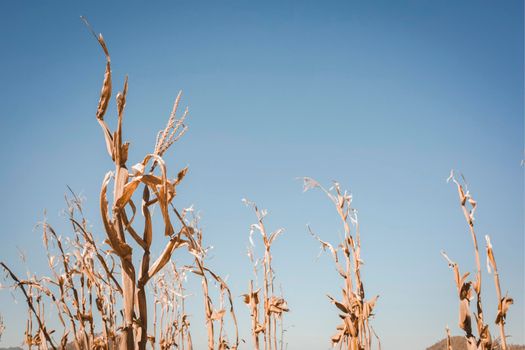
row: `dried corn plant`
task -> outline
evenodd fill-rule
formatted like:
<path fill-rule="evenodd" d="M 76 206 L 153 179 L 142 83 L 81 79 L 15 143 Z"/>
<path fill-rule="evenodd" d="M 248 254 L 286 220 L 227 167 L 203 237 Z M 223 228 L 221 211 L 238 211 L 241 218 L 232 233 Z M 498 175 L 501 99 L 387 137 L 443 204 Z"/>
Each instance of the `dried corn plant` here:
<path fill-rule="evenodd" d="M 193 264 L 184 266 L 184 270 L 198 276 L 201 280 L 201 284 L 208 339 L 207 346 L 209 350 L 217 349 L 222 350 L 231 349 L 236 350 L 239 346 L 239 340 L 238 325 L 234 307 L 232 294 L 226 280 L 206 266 L 205 261 L 211 247 L 205 247 L 203 244 L 203 236 L 202 229 L 199 225 L 200 217 L 194 213 L 193 208 L 185 209 L 179 217 L 185 228 L 195 234 L 188 236 L 188 248 L 190 253 L 193 257 Z M 233 341 L 229 341 L 226 333 L 225 318 L 228 313 L 232 321 L 235 336 Z M 215 305 L 210 288 L 210 281 L 218 290 L 218 295 Z"/>
<path fill-rule="evenodd" d="M 49 254 L 48 259 L 54 277 L 19 279 L 6 265 L 2 265 L 24 295 L 31 311 L 27 333 L 28 344 L 38 342 L 38 346 L 44 348 L 57 348 L 51 331 L 46 328 L 43 299 L 48 296 L 56 306 L 64 332 L 59 344 L 65 344 L 69 336 L 73 338 L 78 349 L 90 349 L 96 346 L 106 348 L 118 346 L 122 349 L 145 349 L 148 338 L 148 307 L 146 297 L 146 285 L 169 261 L 175 250 L 182 247 L 195 250 L 192 229 L 186 226 L 172 202 L 176 195 L 176 188 L 186 174 L 187 168 L 181 169 L 175 179 L 169 179 L 163 155 L 186 131 L 185 121 L 187 110 L 177 119 L 177 113 L 181 92 L 177 97 L 165 128 L 158 133 L 153 151 L 128 170 L 128 142 L 123 142 L 122 126 L 128 86 L 126 77 L 123 90 L 116 95 L 117 125 L 113 132 L 104 119 L 108 108 L 112 92 L 111 62 L 108 49 L 102 35 L 96 35 L 84 18 L 82 18 L 98 41 L 106 57 L 106 67 L 96 117 L 102 129 L 109 155 L 116 169 L 107 173 L 102 183 L 100 195 L 100 209 L 107 245 L 111 248 L 105 253 L 96 248 L 93 238 L 86 228 L 72 218 L 76 235 L 68 249 L 50 226 L 44 225 L 44 241 L 49 252 L 48 242 L 52 240 L 59 249 L 59 257 Z M 163 220 L 163 232 L 166 237 L 165 247 L 156 260 L 152 259 L 150 251 L 154 233 L 152 213 L 153 206 L 158 206 Z M 102 313 L 104 338 L 100 343 L 94 338 L 95 324 L 92 311 L 94 306 Z M 137 211 L 134 194 L 142 191 L 140 210 L 143 218 L 143 231 L 139 234 L 134 227 Z M 180 229 L 176 232 L 170 214 L 170 207 L 180 220 Z M 115 305 L 122 305 L 122 318 L 117 325 Z M 108 199 L 107 192 L 113 178 L 113 190 L 111 204 Z M 102 273 L 94 267 L 94 261 L 102 265 Z M 54 293 L 49 285 L 58 285 L 59 293 Z M 37 334 L 33 336 L 33 319 L 36 320 Z M 56 261 L 62 261 L 61 272 L 56 269 Z M 114 277 L 120 273 L 120 283 Z"/>
<path fill-rule="evenodd" d="M 248 293 L 243 295 L 245 304 L 249 307 L 251 314 L 251 332 L 254 349 L 258 350 L 261 348 L 259 336 L 262 332 L 263 338 L 263 350 L 272 350 L 283 349 L 284 343 L 284 337 L 283 314 L 289 311 L 288 305 L 282 295 L 277 295 L 274 285 L 275 283 L 275 272 L 272 265 L 272 258 L 271 247 L 279 235 L 283 233 L 284 229 L 278 229 L 268 235 L 264 222 L 267 212 L 265 209 L 259 210 L 256 204 L 245 199 L 242 201 L 248 206 L 252 207 L 256 215 L 257 223 L 250 226 L 250 246 L 248 249 L 248 255 L 252 263 L 256 286 L 254 286 L 254 280 L 250 280 Z M 261 258 L 255 257 L 255 242 L 253 237 L 255 232 L 259 232 L 264 248 L 264 252 Z M 257 285 L 258 278 L 260 269 L 262 269 L 263 291 L 261 304 L 259 294 L 261 290 Z M 260 318 L 262 306 L 262 321 Z M 280 329 L 278 330 L 278 321 Z"/>
<path fill-rule="evenodd" d="M 210 299 L 207 291 L 208 279 L 205 274 L 209 269 L 204 266 L 202 257 L 200 266 L 188 265 L 177 268 L 174 262 L 170 261 L 171 268 L 161 273 L 150 283 L 153 293 L 154 299 L 153 334 L 148 335 L 152 348 L 156 348 L 157 341 L 161 349 L 169 349 L 175 347 L 181 349 L 193 349 L 190 327 L 189 316 L 186 312 L 186 300 L 189 296 L 185 291 L 184 285 L 187 281 L 189 272 L 203 277 L 205 284 L 205 300 Z M 183 210 L 181 214 L 176 212 L 186 230 L 183 232 L 191 232 L 187 237 L 187 246 L 190 253 L 195 258 L 206 256 L 206 250 L 202 246 L 202 232 L 197 225 L 197 219 L 187 221 L 188 212 L 193 213 L 193 208 Z M 211 328 L 208 326 L 209 343 L 214 349 L 215 341 L 212 323 L 219 318 L 213 317 Z M 211 299 L 205 306 L 207 311 L 209 306 L 213 310 Z"/>
<path fill-rule="evenodd" d="M 447 325 L 446 330 L 446 350 L 453 350 L 451 338 L 450 331 L 449 327 Z"/>
<path fill-rule="evenodd" d="M 318 236 L 308 227 L 310 234 L 320 242 L 323 251 L 329 250 L 339 275 L 344 279 L 344 286 L 342 290 L 342 297 L 341 302 L 329 295 L 330 301 L 343 313 L 339 315 L 343 322 L 337 328 L 337 333 L 331 338 L 332 346 L 352 350 L 371 349 L 373 335 L 377 336 L 370 327 L 370 319 L 378 297 L 378 295 L 368 300 L 365 299 L 365 293 L 361 273 L 361 266 L 363 262 L 361 258 L 361 244 L 357 212 L 352 206 L 352 196 L 346 191 L 342 192 L 340 186 L 336 181 L 331 188 L 327 189 L 311 178 L 305 177 L 303 180 L 305 192 L 314 188 L 322 190 L 334 204 L 342 223 L 344 231 L 344 236 L 341 241 L 336 247 Z M 343 260 L 339 259 L 342 253 Z"/>
<path fill-rule="evenodd" d="M 104 119 L 112 93 L 111 62 L 107 46 L 102 36 L 94 34 L 106 55 L 106 69 L 101 94 L 98 105 L 96 116 L 104 134 L 107 150 L 116 170 L 108 172 L 103 180 L 100 197 L 100 208 L 108 243 L 119 260 L 121 269 L 124 311 L 124 322 L 121 327 L 120 349 L 145 349 L 147 340 L 148 313 L 145 288 L 148 281 L 162 269 L 170 259 L 175 250 L 189 244 L 184 238 L 191 238 L 193 231 L 182 223 L 180 230 L 176 234 L 169 211 L 170 207 L 178 214 L 172 202 L 176 195 L 176 188 L 187 172 L 187 168 L 181 169 L 175 179 L 169 179 L 165 163 L 162 156 L 186 131 L 184 121 L 187 115 L 187 108 L 180 118 L 176 116 L 181 94 L 177 96 L 166 127 L 158 133 L 153 152 L 146 155 L 142 161 L 131 167 L 130 172 L 127 165 L 129 142 L 123 142 L 122 128 L 124 111 L 128 86 L 126 78 L 122 92 L 116 94 L 117 114 L 117 129 L 112 132 Z M 163 220 L 163 232 L 167 239 L 166 246 L 158 258 L 152 263 L 150 249 L 153 239 L 153 230 L 151 208 L 158 204 Z M 138 233 L 133 226 L 137 209 L 133 196 L 142 185 L 141 213 L 143 217 L 144 227 L 142 234 Z M 128 237 L 134 240 L 141 253 L 141 262 L 135 266 L 133 250 Z M 113 178 L 113 197 L 111 209 L 108 203 L 107 188 Z M 132 212 L 129 219 L 127 209 Z M 155 169 L 160 169 L 160 174 L 156 173 Z"/>
<path fill-rule="evenodd" d="M 486 235 L 487 245 L 486 251 L 487 255 L 487 265 L 490 274 L 490 266 L 494 271 L 494 278 L 498 299 L 498 314 L 496 320 L 500 330 L 500 336 L 498 341 L 493 341 L 488 324 L 484 323 L 484 318 L 481 295 L 482 289 L 482 280 L 480 256 L 477 238 L 474 226 L 474 215 L 477 207 L 477 203 L 473 198 L 468 189 L 465 179 L 461 176 L 463 185 L 457 180 L 452 170 L 447 182 L 451 181 L 456 185 L 458 193 L 460 205 L 465 218 L 467 222 L 474 249 L 476 266 L 476 277 L 474 281 L 468 281 L 469 272 L 461 275 L 458 264 L 452 261 L 443 250 L 441 253 L 453 270 L 460 303 L 459 308 L 459 326 L 465 333 L 468 350 L 485 350 L 500 349 L 507 350 L 506 338 L 504 330 L 504 325 L 507 311 L 509 307 L 513 302 L 512 298 L 507 297 L 502 298 L 499 281 L 499 277 L 490 239 Z M 470 302 L 474 297 L 473 292 L 476 298 L 476 310 L 474 316 L 476 323 L 477 338 L 473 330 Z"/>
<path fill-rule="evenodd" d="M 485 237 L 486 243 L 487 265 L 488 272 L 491 273 L 493 270 L 494 282 L 497 296 L 498 300 L 498 310 L 495 322 L 499 326 L 501 350 L 506 350 L 508 347 L 506 342 L 506 338 L 505 331 L 504 327 L 506 319 L 506 315 L 509 308 L 514 302 L 513 298 L 509 297 L 508 295 L 502 296 L 499 277 L 499 274 L 490 238 L 487 234 Z"/>
<path fill-rule="evenodd" d="M 184 286 L 187 279 L 187 270 L 183 268 L 177 268 L 174 262 L 171 260 L 169 269 L 164 269 L 151 283 L 154 298 L 153 319 L 153 334 L 149 338 L 152 349 L 156 348 L 157 341 L 161 350 L 171 349 L 175 347 L 182 350 L 193 350 L 190 328 L 189 316 L 186 312 L 186 298 L 189 297 Z"/>
<path fill-rule="evenodd" d="M 41 224 L 43 231 L 43 242 L 51 275 L 47 277 L 40 277 L 30 274 L 25 279 L 19 278 L 4 262 L 0 264 L 6 272 L 9 279 L 13 281 L 12 288 L 20 290 L 24 296 L 28 309 L 28 313 L 24 341 L 29 348 L 50 349 L 64 348 L 68 344 L 72 344 L 75 349 L 107 349 L 114 348 L 118 342 L 117 335 L 118 329 L 116 303 L 117 296 L 123 292 L 116 278 L 118 269 L 109 250 L 100 247 L 95 240 L 82 213 L 81 200 L 75 195 L 67 199 L 68 209 L 68 219 L 72 226 L 74 236 L 64 239 L 45 221 Z M 49 329 L 48 324 L 58 316 L 59 329 Z M 58 341 L 53 337 L 57 337 L 61 328 L 62 332 Z"/>

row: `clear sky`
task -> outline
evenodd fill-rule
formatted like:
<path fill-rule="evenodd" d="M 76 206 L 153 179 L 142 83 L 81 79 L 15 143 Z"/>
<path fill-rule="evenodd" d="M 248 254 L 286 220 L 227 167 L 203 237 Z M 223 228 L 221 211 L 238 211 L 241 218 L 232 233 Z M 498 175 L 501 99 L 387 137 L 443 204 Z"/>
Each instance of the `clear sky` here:
<path fill-rule="evenodd" d="M 304 192 L 295 177 L 312 176 L 328 186 L 334 178 L 351 191 L 360 214 L 365 284 L 369 296 L 380 294 L 373 324 L 386 349 L 422 349 L 443 337 L 447 323 L 455 336 L 460 334 L 454 277 L 439 253 L 442 248 L 466 270 L 475 270 L 470 238 L 458 204 L 456 189 L 445 181 L 452 167 L 464 173 L 479 204 L 477 223 L 479 239 L 490 233 L 501 273 L 502 289 L 516 298 L 506 326 L 513 342 L 524 343 L 524 258 L 523 109 L 523 1 L 179 1 L 144 2 L 3 1 L 0 6 L 0 80 L 1 234 L 0 257 L 24 272 L 18 261 L 18 248 L 26 253 L 30 270 L 44 272 L 39 232 L 33 229 L 46 208 L 49 221 L 63 229 L 63 198 L 67 184 L 87 198 L 86 212 L 98 237 L 102 238 L 96 201 L 103 176 L 111 167 L 95 115 L 104 66 L 102 51 L 78 18 L 83 14 L 106 39 L 112 55 L 114 82 L 118 89 L 127 73 L 130 83 L 125 124 L 125 138 L 132 141 L 130 156 L 132 165 L 153 148 L 157 131 L 163 127 L 179 88 L 184 90 L 183 104 L 190 106 L 189 133 L 170 151 L 167 161 L 172 174 L 186 164 L 191 169 L 179 190 L 178 207 L 194 204 L 202 213 L 206 241 L 215 247 L 210 265 L 228 277 L 235 296 L 245 293 L 251 271 L 245 252 L 253 213 L 240 202 L 244 196 L 269 209 L 269 227 L 287 229 L 274 247 L 277 276 L 292 310 L 286 318 L 288 349 L 327 349 L 338 320 L 336 308 L 330 305 L 325 293 L 338 295 L 341 282 L 328 256 L 317 257 L 320 247 L 306 232 L 307 222 L 325 239 L 336 240 L 340 231 L 335 211 L 320 193 Z M 0 346 L 21 344 L 25 311 L 21 298 L 16 305 L 8 291 L 0 292 L 0 310 L 8 325 Z M 489 322 L 494 321 L 496 300 L 492 281 L 485 271 L 485 303 Z M 248 311 L 236 297 L 239 318 L 246 324 Z M 196 310 L 194 329 L 201 326 Z M 248 340 L 247 326 L 241 326 Z"/>

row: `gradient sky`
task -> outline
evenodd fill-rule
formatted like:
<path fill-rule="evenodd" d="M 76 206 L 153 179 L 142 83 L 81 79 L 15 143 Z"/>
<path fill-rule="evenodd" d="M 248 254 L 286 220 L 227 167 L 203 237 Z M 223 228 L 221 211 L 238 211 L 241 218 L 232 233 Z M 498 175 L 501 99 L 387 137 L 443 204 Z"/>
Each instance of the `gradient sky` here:
<path fill-rule="evenodd" d="M 466 272 L 475 268 L 470 238 L 458 203 L 456 189 L 445 181 L 452 167 L 465 174 L 479 206 L 477 213 L 478 236 L 491 235 L 504 289 L 516 298 L 506 326 L 513 342 L 524 343 L 524 258 L 523 109 L 523 1 L 263 1 L 165 1 L 143 2 L 3 1 L 0 6 L 0 89 L 1 223 L 0 257 L 24 274 L 24 267 L 18 264 L 18 249 L 27 253 L 29 270 L 44 272 L 39 230 L 33 230 L 46 208 L 49 222 L 66 230 L 61 212 L 67 184 L 87 198 L 86 212 L 98 237 L 102 239 L 97 201 L 101 180 L 111 166 L 95 116 L 105 60 L 97 43 L 78 19 L 83 14 L 106 39 L 112 56 L 115 88 L 121 87 L 124 75 L 129 74 L 129 89 L 124 136 L 131 141 L 131 165 L 153 149 L 156 132 L 163 127 L 179 88 L 184 90 L 183 104 L 190 106 L 189 132 L 166 156 L 172 176 L 184 165 L 191 167 L 175 203 L 182 208 L 194 204 L 201 212 L 206 242 L 214 246 L 210 266 L 228 277 L 235 296 L 245 293 L 251 271 L 245 252 L 253 213 L 240 202 L 244 196 L 269 209 L 268 226 L 287 230 L 274 246 L 276 275 L 292 310 L 286 317 L 288 350 L 327 349 L 338 320 L 336 308 L 329 304 L 326 293 L 338 295 L 341 282 L 328 256 L 318 257 L 319 246 L 306 232 L 307 223 L 324 238 L 335 242 L 341 229 L 334 209 L 321 193 L 303 191 L 298 176 L 311 176 L 328 186 L 335 179 L 354 193 L 354 205 L 360 212 L 365 285 L 368 295 L 380 294 L 373 323 L 385 349 L 422 349 L 443 337 L 447 323 L 455 336 L 462 334 L 457 325 L 457 302 L 453 275 L 438 252 L 444 248 Z M 25 312 L 21 297 L 16 305 L 8 291 L 0 292 L 0 311 L 8 324 L 0 346 L 21 344 Z M 485 273 L 485 300 L 487 320 L 494 322 L 496 299 L 491 277 Z M 236 298 L 243 336 L 248 339 L 248 309 Z M 205 333 L 196 309 L 193 324 L 197 338 Z"/>

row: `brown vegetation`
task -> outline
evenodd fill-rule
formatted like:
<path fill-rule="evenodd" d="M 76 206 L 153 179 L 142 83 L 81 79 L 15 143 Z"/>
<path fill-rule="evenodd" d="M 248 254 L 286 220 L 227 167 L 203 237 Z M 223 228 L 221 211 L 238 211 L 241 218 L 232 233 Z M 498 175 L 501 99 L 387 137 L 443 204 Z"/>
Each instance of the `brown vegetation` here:
<path fill-rule="evenodd" d="M 185 268 L 201 277 L 205 302 L 209 342 L 208 349 L 215 349 L 214 322 L 220 322 L 218 349 L 230 348 L 223 336 L 223 313 L 214 311 L 208 292 L 208 276 L 220 284 L 221 301 L 226 293 L 230 302 L 230 311 L 236 327 L 231 294 L 225 282 L 203 264 L 206 252 L 202 245 L 202 233 L 196 225 L 188 224 L 172 203 L 177 193 L 176 188 L 187 174 L 187 168 L 181 169 L 173 180 L 169 178 L 163 155 L 186 131 L 185 121 L 187 110 L 178 119 L 176 115 L 182 93 L 177 96 L 166 127 L 158 133 L 153 151 L 128 170 L 128 142 L 123 142 L 123 120 L 128 84 L 127 77 L 122 91 L 116 95 L 117 127 L 113 132 L 104 120 L 112 93 L 111 62 L 108 49 L 103 37 L 93 32 L 106 57 L 106 67 L 96 117 L 102 129 L 108 153 L 116 169 L 107 173 L 102 183 L 100 195 L 100 210 L 106 238 L 103 246 L 97 244 L 82 214 L 81 202 L 75 195 L 68 200 L 69 218 L 74 234 L 73 238 L 64 241 L 47 222 L 43 224 L 43 239 L 52 276 L 39 277 L 34 275 L 24 279 L 19 278 L 5 263 L 0 263 L 13 282 L 13 287 L 21 291 L 28 306 L 28 318 L 24 341 L 29 347 L 36 346 L 43 349 L 64 348 L 71 341 L 76 349 L 145 349 L 148 339 L 153 346 L 158 338 L 161 348 L 171 348 L 178 337 L 191 349 L 191 340 L 184 312 L 175 311 L 169 303 L 175 301 L 172 295 L 160 298 L 160 294 L 170 288 L 163 277 L 158 278 L 156 306 L 161 305 L 159 329 L 155 320 L 154 332 L 159 331 L 160 335 L 148 333 L 148 306 L 145 287 L 168 263 L 176 250 L 184 248 L 194 257 L 195 264 Z M 152 206 L 159 206 L 163 225 L 162 230 L 166 242 L 161 254 L 153 261 L 150 250 L 154 235 Z M 134 225 L 137 219 L 137 207 L 134 196 L 140 189 L 141 195 L 142 233 L 137 232 Z M 50 329 L 49 322 L 53 315 L 57 314 L 62 332 L 59 340 L 54 340 L 59 329 Z M 111 206 L 106 195 L 112 179 L 113 186 Z M 172 213 L 179 222 L 178 229 L 174 227 Z M 237 334 L 232 349 L 237 347 L 239 340 Z M 175 279 L 181 276 L 172 269 Z M 54 306 L 56 311 L 49 311 L 50 305 Z"/>
<path fill-rule="evenodd" d="M 476 267 L 476 277 L 474 281 L 467 281 L 470 272 L 461 275 L 458 264 L 452 261 L 443 250 L 442 254 L 453 270 L 460 304 L 459 309 L 459 327 L 464 331 L 469 350 L 484 350 L 499 349 L 508 350 L 504 327 L 506 315 L 509 306 L 513 303 L 513 299 L 507 296 L 503 297 L 501 295 L 499 276 L 489 236 L 486 236 L 486 241 L 487 265 L 490 274 L 490 266 L 494 271 L 494 278 L 498 299 L 498 313 L 495 322 L 499 327 L 500 338 L 493 341 L 488 325 L 484 321 L 484 317 L 481 294 L 482 290 L 482 279 L 480 257 L 477 238 L 474 226 L 474 214 L 478 203 L 475 201 L 465 185 L 460 184 L 452 171 L 449 178 L 457 187 L 460 204 L 463 213 L 468 225 L 474 248 Z M 472 291 L 474 291 L 476 298 L 476 311 L 474 314 L 476 323 L 477 337 L 472 327 L 470 302 L 473 298 Z"/>
<path fill-rule="evenodd" d="M 260 210 L 255 203 L 243 200 L 246 205 L 250 206 L 254 209 L 257 219 L 257 223 L 251 225 L 250 234 L 250 241 L 251 245 L 248 249 L 248 255 L 253 266 L 255 280 L 250 280 L 248 293 L 243 295 L 245 304 L 249 307 L 251 314 L 251 329 L 253 345 L 255 350 L 260 350 L 259 333 L 263 335 L 263 350 L 272 350 L 283 349 L 284 345 L 283 335 L 284 337 L 283 314 L 289 311 L 287 303 L 283 297 L 276 294 L 274 285 L 275 279 L 275 272 L 272 266 L 272 260 L 271 247 L 275 240 L 284 230 L 279 228 L 268 235 L 264 222 L 264 219 L 267 214 L 266 210 Z M 262 258 L 256 258 L 254 250 L 255 246 L 253 236 L 255 232 L 260 234 L 264 247 L 264 253 Z M 260 289 L 257 284 L 259 269 L 262 265 L 262 272 L 263 282 L 262 305 L 259 297 Z M 261 323 L 259 317 L 261 306 L 263 318 Z M 280 328 L 280 339 L 277 330 L 277 324 L 278 320 Z"/>
<path fill-rule="evenodd" d="M 114 170 L 105 174 L 100 190 L 99 207 L 104 229 L 104 243 L 97 242 L 83 213 L 81 199 L 72 192 L 66 198 L 68 222 L 72 233 L 63 237 L 45 220 L 41 225 L 43 243 L 49 269 L 49 276 L 39 276 L 29 273 L 24 279 L 4 262 L 0 262 L 12 287 L 20 292 L 27 306 L 27 321 L 24 333 L 24 343 L 31 349 L 101 349 L 144 350 L 149 342 L 150 348 L 192 350 L 194 346 L 187 306 L 186 280 L 190 275 L 199 279 L 202 291 L 208 350 L 238 349 L 241 342 L 231 290 L 225 280 L 207 265 L 208 248 L 204 247 L 202 230 L 197 216 L 189 208 L 179 211 L 173 203 L 179 185 L 186 176 L 187 168 L 179 170 L 175 178 L 170 178 L 163 157 L 167 150 L 186 133 L 185 119 L 188 115 L 187 109 L 177 118 L 181 92 L 177 97 L 165 128 L 158 133 L 152 153 L 147 154 L 136 164 L 130 167 L 128 163 L 129 142 L 123 142 L 123 124 L 128 86 L 126 77 L 122 91 L 116 94 L 116 127 L 113 131 L 105 121 L 112 93 L 111 59 L 103 36 L 93 33 L 105 54 L 106 66 L 96 114 Z M 329 251 L 343 284 L 341 298 L 327 297 L 338 310 L 341 322 L 331 339 L 332 347 L 351 350 L 371 350 L 375 336 L 379 350 L 381 343 L 370 323 L 378 296 L 366 299 L 362 274 L 361 239 L 357 212 L 352 206 L 352 196 L 336 182 L 328 190 L 311 178 L 304 178 L 304 191 L 315 188 L 324 192 L 335 206 L 344 234 L 337 246 L 323 240 L 308 227 L 309 232 L 321 245 L 323 251 Z M 484 318 L 481 295 L 482 285 L 480 256 L 474 224 L 474 214 L 477 204 L 465 186 L 460 184 L 451 173 L 450 178 L 457 186 L 461 207 L 469 228 L 475 254 L 476 276 L 474 281 L 467 281 L 469 273 L 461 274 L 458 265 L 442 252 L 453 270 L 459 299 L 459 326 L 465 333 L 465 337 L 451 337 L 447 327 L 447 338 L 427 349 L 467 350 L 516 350 L 524 348 L 506 344 L 505 324 L 507 311 L 514 299 L 502 295 L 499 274 L 490 238 L 486 236 L 487 265 L 493 273 L 498 302 L 496 322 L 500 338 L 493 340 Z M 281 350 L 285 349 L 283 317 L 290 310 L 281 292 L 276 291 L 271 247 L 284 230 L 278 229 L 268 234 L 264 220 L 267 213 L 250 201 L 244 202 L 255 211 L 257 222 L 251 225 L 249 256 L 254 273 L 243 299 L 250 312 L 252 346 L 256 350 Z M 157 258 L 151 256 L 153 238 L 164 241 L 164 248 Z M 172 258 L 176 251 L 184 252 L 190 263 L 178 266 Z M 156 205 L 161 216 L 161 229 L 153 226 L 153 209 Z M 261 257 L 256 256 L 254 234 L 261 237 L 263 247 Z M 470 301 L 476 298 L 473 328 Z M 147 294 L 148 285 L 152 289 L 153 303 L 148 303 Z M 4 329 L 3 320 L 0 316 L 0 337 Z M 141 233 L 135 228 L 141 216 Z M 229 340 L 226 329 L 234 331 Z"/>
<path fill-rule="evenodd" d="M 329 250 L 338 272 L 344 282 L 341 301 L 336 300 L 333 296 L 327 295 L 331 302 L 343 313 L 339 315 L 343 322 L 337 328 L 337 332 L 331 339 L 333 345 L 342 348 L 353 350 L 371 349 L 373 330 L 370 325 L 370 319 L 373 315 L 373 311 L 378 295 L 368 300 L 365 299 L 365 292 L 361 274 L 361 266 L 363 262 L 361 258 L 361 242 L 357 212 L 352 206 L 352 196 L 346 191 L 342 192 L 339 185 L 336 181 L 330 189 L 326 189 L 316 181 L 310 178 L 304 178 L 304 191 L 314 188 L 320 188 L 334 204 L 343 226 L 344 236 L 336 247 L 319 237 L 308 227 L 310 234 L 320 242 L 323 250 Z M 340 261 L 339 252 L 343 255 L 344 260 Z M 377 337 L 379 350 L 381 346 Z"/>

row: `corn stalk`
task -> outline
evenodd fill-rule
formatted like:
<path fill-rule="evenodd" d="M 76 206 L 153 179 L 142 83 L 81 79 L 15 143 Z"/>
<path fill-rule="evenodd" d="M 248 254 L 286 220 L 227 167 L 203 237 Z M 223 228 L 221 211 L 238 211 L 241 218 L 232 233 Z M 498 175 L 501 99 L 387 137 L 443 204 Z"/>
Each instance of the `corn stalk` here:
<path fill-rule="evenodd" d="M 469 272 L 461 275 L 458 264 L 451 260 L 443 250 L 441 253 L 453 270 L 460 304 L 459 309 L 459 327 L 464 331 L 467 342 L 467 346 L 469 350 L 487 350 L 498 349 L 497 344 L 493 342 L 489 327 L 484 321 L 481 293 L 482 289 L 481 266 L 477 238 L 474 223 L 475 220 L 474 215 L 477 207 L 477 203 L 473 198 L 465 184 L 462 184 L 457 180 L 453 171 L 452 171 L 447 181 L 451 181 L 456 185 L 461 209 L 467 222 L 470 234 L 473 244 L 476 267 L 476 277 L 474 281 L 468 281 Z M 507 348 L 504 330 L 504 322 L 508 308 L 513 301 L 512 298 L 502 298 L 499 283 L 499 278 L 490 240 L 487 235 L 487 268 L 491 266 L 496 271 L 494 276 L 498 300 L 498 315 L 496 322 L 500 328 L 500 339 L 501 349 L 506 350 Z M 470 302 L 473 298 L 473 291 L 476 297 L 476 312 L 473 314 L 476 322 L 477 338 L 473 331 L 471 316 Z"/>
<path fill-rule="evenodd" d="M 0 264 L 13 282 L 12 287 L 21 291 L 28 307 L 28 316 L 25 333 L 25 342 L 30 348 L 34 346 L 40 349 L 63 348 L 69 343 L 76 349 L 111 349 L 117 344 L 117 317 L 115 309 L 116 295 L 123 292 L 115 277 L 118 270 L 109 251 L 98 246 L 82 213 L 81 200 L 73 194 L 73 198 L 67 198 L 69 221 L 74 232 L 73 237 L 64 239 L 45 221 L 41 225 L 43 229 L 43 242 L 46 253 L 51 276 L 45 277 L 29 276 L 25 279 L 21 279 L 4 263 Z M 62 334 L 58 345 L 53 338 L 52 334 L 58 334 L 57 329 L 47 329 L 46 319 L 57 315 Z M 102 328 L 101 332 L 96 330 L 97 326 Z"/>
<path fill-rule="evenodd" d="M 121 328 L 120 348 L 130 350 L 136 348 L 142 350 L 146 348 L 148 317 L 145 288 L 148 281 L 164 267 L 176 249 L 188 245 L 181 237 L 182 233 L 191 234 L 184 225 L 176 235 L 170 218 L 169 207 L 176 195 L 176 187 L 186 175 L 187 168 L 182 169 L 173 181 L 168 178 L 166 166 L 162 157 L 169 147 L 185 133 L 184 121 L 187 115 L 187 109 L 178 120 L 176 114 L 182 93 L 177 96 L 166 127 L 158 133 L 153 153 L 147 154 L 142 161 L 133 166 L 131 173 L 127 167 L 129 142 L 123 142 L 122 125 L 128 87 L 127 77 L 122 91 L 116 95 L 117 111 L 117 126 L 115 131 L 111 131 L 104 119 L 112 93 L 111 70 L 111 61 L 107 46 L 101 34 L 97 35 L 92 31 L 102 48 L 106 58 L 106 68 L 96 116 L 105 137 L 107 151 L 114 164 L 115 172 L 108 172 L 103 180 L 100 197 L 100 208 L 108 242 L 114 252 L 119 258 L 121 267 L 124 311 L 124 322 Z M 152 218 L 150 209 L 154 204 L 159 206 L 163 220 L 164 227 L 163 231 L 168 240 L 162 254 L 151 264 L 150 249 L 153 238 Z M 144 219 L 144 228 L 141 235 L 134 229 L 133 224 L 137 207 L 132 199 L 141 184 L 143 186 L 141 211 Z M 126 236 L 130 236 L 142 251 L 140 265 L 134 266 L 133 251 Z M 108 207 L 107 190 L 111 178 L 113 180 L 113 197 L 111 209 Z M 127 215 L 127 207 L 133 212 L 130 220 Z M 160 168 L 160 175 L 155 172 L 156 168 Z"/>
<path fill-rule="evenodd" d="M 342 300 L 338 301 L 332 296 L 328 295 L 329 300 L 341 311 L 340 317 L 344 322 L 337 327 L 337 332 L 331 339 L 332 345 L 351 350 L 371 350 L 372 342 L 372 334 L 377 335 L 371 330 L 370 322 L 378 295 L 366 301 L 360 266 L 364 263 L 361 258 L 361 244 L 357 211 L 351 206 L 352 196 L 346 191 L 342 192 L 340 186 L 336 181 L 330 189 L 326 189 L 313 179 L 304 177 L 304 192 L 314 188 L 322 190 L 334 204 L 343 226 L 344 236 L 337 247 L 323 240 L 308 227 L 309 232 L 320 243 L 323 251 L 329 250 L 338 272 L 345 282 L 342 291 Z M 344 260 L 339 259 L 341 252 Z M 352 232 L 352 227 L 355 232 L 355 238 Z"/>
<path fill-rule="evenodd" d="M 158 342 L 160 350 L 166 350 L 175 347 L 182 350 L 193 350 L 190 328 L 189 316 L 186 312 L 185 305 L 187 296 L 184 286 L 186 280 L 187 270 L 183 268 L 177 268 L 173 260 L 170 264 L 170 269 L 156 276 L 152 284 L 154 299 L 153 334 L 149 336 L 151 348 L 155 349 Z M 157 312 L 157 307 L 160 307 L 160 313 Z"/>
<path fill-rule="evenodd" d="M 500 346 L 502 350 L 507 350 L 508 348 L 506 341 L 505 329 L 504 328 L 506 317 L 507 312 L 509 308 L 513 303 L 513 299 L 507 295 L 502 297 L 498 270 L 490 238 L 487 234 L 485 237 L 486 241 L 487 265 L 488 271 L 490 274 L 493 270 L 494 282 L 495 286 L 498 300 L 498 310 L 495 322 L 498 325 L 500 334 Z"/>
<path fill-rule="evenodd" d="M 257 223 L 250 226 L 250 246 L 248 249 L 248 255 L 253 266 L 255 280 L 257 281 L 259 273 L 259 266 L 262 266 L 263 288 L 263 300 L 261 305 L 259 300 L 259 295 L 260 289 L 254 290 L 254 280 L 249 281 L 249 293 L 243 295 L 245 304 L 249 307 L 251 314 L 251 332 L 253 345 L 255 350 L 260 350 L 260 345 L 259 334 L 263 333 L 264 350 L 277 350 L 279 343 L 282 350 L 284 332 L 282 320 L 284 313 L 289 311 L 287 303 L 283 297 L 276 294 L 274 286 L 275 276 L 275 272 L 272 265 L 272 260 L 271 247 L 274 242 L 284 231 L 283 229 L 278 229 L 269 234 L 265 226 L 264 219 L 267 214 L 266 210 L 260 210 L 255 203 L 242 199 L 247 206 L 252 207 L 256 215 Z M 253 236 L 256 231 L 260 234 L 264 248 L 263 258 L 256 259 L 254 252 L 255 246 Z M 262 323 L 259 319 L 260 311 L 261 306 L 263 307 L 263 318 Z M 278 336 L 277 321 L 281 321 L 280 323 L 280 341 Z"/>
<path fill-rule="evenodd" d="M 199 224 L 199 216 L 194 214 L 193 210 L 185 210 L 180 218 L 184 225 L 195 234 L 188 238 L 188 248 L 193 257 L 193 264 L 183 267 L 188 271 L 197 276 L 201 279 L 201 286 L 204 305 L 208 340 L 207 347 L 210 350 L 238 349 L 240 341 L 239 337 L 237 317 L 235 312 L 231 290 L 225 280 L 219 275 L 206 266 L 205 262 L 209 249 L 204 247 L 202 230 Z M 233 324 L 235 336 L 235 340 L 230 343 L 227 339 L 225 332 L 224 321 L 227 314 L 229 314 Z M 213 282 L 219 291 L 219 306 L 215 307 L 210 291 L 210 282 Z M 229 299 L 228 300 L 229 309 L 226 308 L 225 298 Z M 218 332 L 216 332 L 217 328 L 218 323 Z"/>

